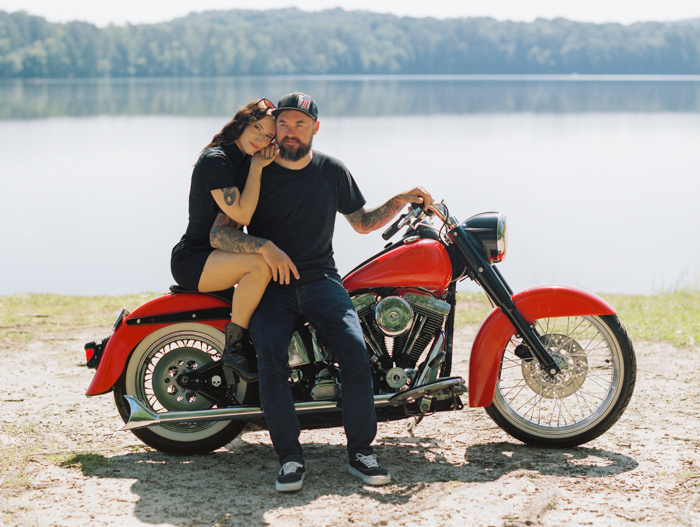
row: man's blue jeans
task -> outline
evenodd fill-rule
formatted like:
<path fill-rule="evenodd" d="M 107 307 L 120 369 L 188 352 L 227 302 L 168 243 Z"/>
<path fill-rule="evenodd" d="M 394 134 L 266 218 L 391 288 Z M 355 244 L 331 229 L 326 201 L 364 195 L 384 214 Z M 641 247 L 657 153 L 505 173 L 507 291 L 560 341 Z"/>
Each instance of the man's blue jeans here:
<path fill-rule="evenodd" d="M 300 428 L 289 383 L 288 348 L 298 318 L 301 314 L 315 329 L 322 342 L 331 350 L 340 368 L 342 389 L 342 417 L 347 439 L 348 454 L 353 458 L 357 452 L 366 455 L 372 454 L 371 442 L 375 439 L 377 427 L 373 399 L 372 381 L 367 352 L 356 311 L 347 293 L 339 284 L 328 278 L 296 286 L 270 283 L 251 321 L 250 332 L 258 355 L 259 391 L 267 426 L 281 466 L 288 461 L 304 462 L 303 451 L 299 440 Z"/>

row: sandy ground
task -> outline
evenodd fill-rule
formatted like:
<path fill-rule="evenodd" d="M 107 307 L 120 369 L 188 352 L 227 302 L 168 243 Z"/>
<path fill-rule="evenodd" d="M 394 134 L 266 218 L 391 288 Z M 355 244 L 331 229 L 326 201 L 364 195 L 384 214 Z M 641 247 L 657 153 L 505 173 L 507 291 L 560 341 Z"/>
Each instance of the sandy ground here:
<path fill-rule="evenodd" d="M 391 486 L 370 488 L 348 473 L 341 429 L 301 432 L 307 460 L 307 476 L 302 492 L 282 495 L 275 491 L 276 460 L 266 432 L 247 431 L 225 448 L 206 456 L 176 457 L 152 451 L 127 432 L 118 431 L 122 425 L 111 395 L 87 398 L 83 394 L 94 372 L 84 367 L 83 342 L 108 334 L 108 328 L 94 328 L 93 332 L 70 330 L 33 340 L 25 346 L 0 348 L 4 372 L 0 404 L 5 433 L 0 434 L 0 443 L 5 452 L 18 447 L 32 450 L 26 476 L 12 469 L 0 473 L 0 526 L 130 526 L 134 525 L 303 526 L 416 526 L 627 525 L 631 524 L 700 526 L 700 375 L 697 364 L 698 349 L 643 342 L 635 342 L 639 371 L 636 392 L 623 419 L 601 438 L 579 448 L 555 450 L 528 447 L 504 434 L 480 408 L 429 416 L 415 430 L 415 437 L 406 432 L 406 421 L 380 425 L 375 447 L 380 460 L 394 477 Z M 464 375 L 475 328 L 464 328 L 457 337 L 455 373 Z M 99 452 L 91 466 L 73 455 Z"/>

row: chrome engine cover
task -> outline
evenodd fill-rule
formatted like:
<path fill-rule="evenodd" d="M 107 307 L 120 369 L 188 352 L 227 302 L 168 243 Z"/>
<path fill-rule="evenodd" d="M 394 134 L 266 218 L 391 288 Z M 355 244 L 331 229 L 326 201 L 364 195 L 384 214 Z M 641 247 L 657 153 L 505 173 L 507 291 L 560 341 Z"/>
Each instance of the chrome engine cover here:
<path fill-rule="evenodd" d="M 393 337 L 403 334 L 411 328 L 413 320 L 413 310 L 408 302 L 402 298 L 395 296 L 389 296 L 381 300 L 376 304 L 375 313 L 375 319 L 378 326 L 385 335 Z"/>

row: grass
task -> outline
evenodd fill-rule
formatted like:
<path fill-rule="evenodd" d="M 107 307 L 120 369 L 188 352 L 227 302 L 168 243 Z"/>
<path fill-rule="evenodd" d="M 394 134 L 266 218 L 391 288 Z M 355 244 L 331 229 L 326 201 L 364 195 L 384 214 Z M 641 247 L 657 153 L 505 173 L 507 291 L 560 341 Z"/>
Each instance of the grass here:
<path fill-rule="evenodd" d="M 22 426 L 16 426 L 0 422 L 0 489 L 23 487 L 29 486 L 30 479 L 26 468 L 30 458 L 39 449 L 36 445 L 34 425 Z"/>
<path fill-rule="evenodd" d="M 648 296 L 644 295 L 600 295 L 617 310 L 620 319 L 627 329 L 633 341 L 641 340 L 650 341 L 667 341 L 677 346 L 696 345 L 700 344 L 700 291 L 683 291 Z M 456 316 L 456 324 L 480 324 L 492 309 L 488 299 L 484 293 L 458 293 L 458 308 Z"/>
<path fill-rule="evenodd" d="M 77 296 L 28 294 L 0 296 L 0 345 L 30 340 L 36 334 L 86 327 L 110 327 L 122 307 L 132 310 L 146 301 L 156 297 L 157 292 L 123 296 Z M 665 341 L 679 346 L 700 344 L 700 291 L 678 291 L 651 296 L 637 295 L 602 295 L 618 312 L 620 318 L 634 340 Z M 484 293 L 459 293 L 456 325 L 480 324 L 492 309 L 488 299 Z"/>
<path fill-rule="evenodd" d="M 27 488 L 31 486 L 32 476 L 31 462 L 42 464 L 52 464 L 63 468 L 80 470 L 85 474 L 91 474 L 96 468 L 111 465 L 115 462 L 106 456 L 106 452 L 80 451 L 46 452 L 45 449 L 52 446 L 41 443 L 40 431 L 34 424 L 19 426 L 0 422 L 0 490 Z M 139 444 L 129 447 L 133 451 L 143 450 Z"/>
<path fill-rule="evenodd" d="M 0 296 L 0 344 L 18 341 L 29 341 L 36 333 L 47 333 L 84 327 L 110 327 L 123 307 L 132 310 L 148 300 L 160 296 L 154 292 L 134 295 L 118 296 L 79 296 L 36 294 L 23 294 Z"/>
<path fill-rule="evenodd" d="M 700 344 L 700 291 L 679 291 L 672 293 L 667 293 L 651 296 L 623 295 L 604 295 L 605 299 L 618 311 L 618 315 L 627 329 L 633 340 L 664 341 L 669 342 L 677 346 L 694 345 Z"/>
<path fill-rule="evenodd" d="M 115 462 L 99 453 L 75 453 L 63 454 L 51 456 L 46 456 L 47 459 L 57 464 L 62 468 L 76 468 L 81 470 L 85 474 L 91 474 L 96 467 L 113 465 Z"/>

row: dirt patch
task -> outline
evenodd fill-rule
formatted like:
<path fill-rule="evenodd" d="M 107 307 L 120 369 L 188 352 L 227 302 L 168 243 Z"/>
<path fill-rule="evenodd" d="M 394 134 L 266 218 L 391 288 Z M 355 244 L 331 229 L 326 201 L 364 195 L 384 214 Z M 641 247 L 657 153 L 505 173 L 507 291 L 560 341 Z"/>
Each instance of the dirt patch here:
<path fill-rule="evenodd" d="M 266 432 L 247 431 L 225 448 L 210 455 L 186 457 L 164 455 L 144 446 L 131 433 L 118 431 L 122 425 L 111 395 L 89 398 L 83 395 L 94 373 L 84 367 L 83 342 L 108 334 L 107 327 L 90 333 L 69 330 L 33 340 L 28 344 L 0 349 L 5 375 L 0 399 L 3 427 L 0 437 L 3 459 L 15 460 L 0 475 L 0 526 L 98 526 L 167 525 L 272 526 L 401 525 L 420 526 L 625 525 L 635 522 L 657 525 L 700 525 L 700 377 L 697 348 L 676 348 L 668 344 L 637 342 L 638 384 L 630 406 L 619 423 L 597 440 L 578 448 L 555 450 L 528 447 L 504 434 L 480 408 L 435 415 L 424 419 L 411 436 L 405 422 L 381 423 L 375 445 L 380 462 L 392 472 L 393 484 L 379 488 L 367 487 L 347 472 L 344 436 L 340 429 L 301 432 L 309 472 L 302 491 L 287 496 L 275 492 L 276 459 Z M 465 376 L 475 327 L 459 331 L 453 373 Z"/>

